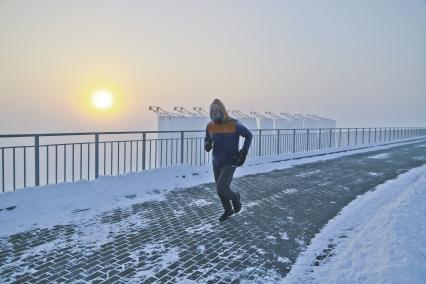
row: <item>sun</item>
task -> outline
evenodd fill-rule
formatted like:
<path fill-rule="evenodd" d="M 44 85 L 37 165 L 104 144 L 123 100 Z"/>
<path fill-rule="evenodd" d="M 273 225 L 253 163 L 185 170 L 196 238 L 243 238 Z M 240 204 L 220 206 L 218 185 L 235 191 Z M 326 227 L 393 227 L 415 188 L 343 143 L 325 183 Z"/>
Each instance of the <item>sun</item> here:
<path fill-rule="evenodd" d="M 102 110 L 110 109 L 112 107 L 113 103 L 113 98 L 112 94 L 108 91 L 104 90 L 99 90 L 95 92 L 94 92 L 92 96 L 92 102 L 95 107 L 96 108 Z"/>

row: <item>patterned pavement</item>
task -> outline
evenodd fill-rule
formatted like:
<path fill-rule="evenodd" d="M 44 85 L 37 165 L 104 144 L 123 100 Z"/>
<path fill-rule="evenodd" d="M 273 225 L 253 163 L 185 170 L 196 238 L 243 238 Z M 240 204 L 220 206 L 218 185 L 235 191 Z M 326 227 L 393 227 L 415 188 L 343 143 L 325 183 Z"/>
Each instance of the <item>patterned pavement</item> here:
<path fill-rule="evenodd" d="M 235 178 L 231 187 L 241 193 L 242 211 L 223 223 L 217 221 L 223 211 L 213 183 L 209 183 L 169 193 L 164 201 L 146 202 L 103 213 L 82 224 L 69 224 L 24 232 L 0 239 L 0 283 L 194 283 L 228 283 L 278 281 L 288 273 L 301 250 L 308 245 L 315 234 L 345 206 L 359 195 L 373 189 L 378 185 L 426 162 L 426 141 L 421 141 L 407 145 L 401 145 L 388 149 L 352 155 L 334 159 L 295 166 L 287 169 Z M 73 214 L 82 214 L 78 210 Z M 320 261 L 320 257 L 312 263 Z"/>

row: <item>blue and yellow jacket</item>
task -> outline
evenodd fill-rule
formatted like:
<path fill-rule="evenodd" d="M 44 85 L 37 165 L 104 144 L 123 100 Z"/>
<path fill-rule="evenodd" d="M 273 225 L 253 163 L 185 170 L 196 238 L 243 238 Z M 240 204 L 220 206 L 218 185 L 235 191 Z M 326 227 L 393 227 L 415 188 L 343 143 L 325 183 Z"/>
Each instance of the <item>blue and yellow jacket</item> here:
<path fill-rule="evenodd" d="M 252 139 L 252 133 L 242 124 L 237 120 L 229 117 L 225 122 L 217 123 L 211 121 L 207 124 L 205 138 L 205 143 L 212 143 L 213 149 L 212 158 L 213 156 L 213 166 L 218 167 L 235 164 L 235 157 L 239 151 L 239 137 L 241 136 L 245 137 L 242 149 L 248 152 Z"/>

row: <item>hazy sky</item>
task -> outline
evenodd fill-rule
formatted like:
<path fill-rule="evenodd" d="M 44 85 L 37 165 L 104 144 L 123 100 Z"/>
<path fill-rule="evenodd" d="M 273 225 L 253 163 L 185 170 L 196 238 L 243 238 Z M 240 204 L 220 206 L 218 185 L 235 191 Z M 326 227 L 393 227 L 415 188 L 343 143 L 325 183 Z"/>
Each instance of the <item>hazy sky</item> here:
<path fill-rule="evenodd" d="M 49 131 L 128 130 L 154 129 L 156 116 L 147 110 L 149 105 L 158 105 L 170 110 L 174 106 L 192 107 L 198 105 L 207 108 L 213 98 L 220 97 L 227 107 L 233 109 L 298 113 L 314 113 L 336 119 L 339 127 L 426 125 L 426 0 L 385 0 L 239 1 L 85 1 L 38 1 L 0 0 L 0 133 L 42 132 Z M 107 89 L 114 93 L 118 102 L 113 109 L 104 114 L 91 110 L 85 98 L 97 89 Z"/>

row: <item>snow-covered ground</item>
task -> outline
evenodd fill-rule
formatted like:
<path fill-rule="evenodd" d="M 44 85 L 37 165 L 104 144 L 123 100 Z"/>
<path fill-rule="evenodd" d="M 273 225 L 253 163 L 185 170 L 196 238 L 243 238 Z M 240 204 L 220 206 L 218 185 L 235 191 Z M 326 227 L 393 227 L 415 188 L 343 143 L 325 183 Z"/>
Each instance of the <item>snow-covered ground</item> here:
<path fill-rule="evenodd" d="M 93 181 L 83 181 L 23 189 L 15 192 L 8 192 L 1 194 L 0 203 L 0 237 L 36 228 L 46 228 L 56 225 L 74 223 L 81 223 L 91 219 L 99 213 L 119 207 L 124 208 L 132 204 L 156 200 L 163 200 L 167 192 L 174 191 L 197 185 L 214 181 L 211 165 L 198 166 L 177 165 L 166 168 L 155 169 L 137 173 L 133 173 L 119 176 L 105 176 Z M 315 161 L 332 159 L 352 154 L 385 149 L 399 145 L 413 143 L 415 142 L 405 142 L 405 143 L 354 150 L 354 147 L 318 151 L 314 152 L 255 158 L 248 160 L 244 166 L 237 169 L 234 177 L 240 177 L 246 175 L 267 172 L 277 169 L 282 169 L 301 164 L 310 163 Z M 343 151 L 352 150 L 347 152 L 335 153 L 315 157 L 284 161 L 279 160 L 328 153 L 328 151 Z"/>
<path fill-rule="evenodd" d="M 348 205 L 317 234 L 308 247 L 299 257 L 292 269 L 283 282 L 288 283 L 426 283 L 426 165 L 405 172 L 394 180 L 390 180 L 379 186 L 374 190 L 360 196 Z M 380 154 L 370 158 L 384 158 Z"/>

